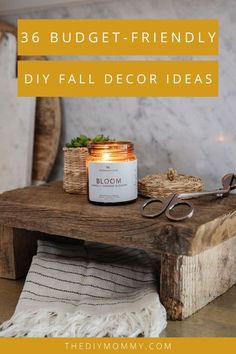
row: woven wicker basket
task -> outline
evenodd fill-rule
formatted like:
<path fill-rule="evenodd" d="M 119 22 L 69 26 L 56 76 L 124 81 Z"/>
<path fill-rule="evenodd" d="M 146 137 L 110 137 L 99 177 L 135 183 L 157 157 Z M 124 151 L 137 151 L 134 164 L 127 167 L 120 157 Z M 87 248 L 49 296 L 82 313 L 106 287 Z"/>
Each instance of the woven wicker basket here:
<path fill-rule="evenodd" d="M 173 193 L 195 192 L 202 191 L 204 186 L 203 182 L 200 177 L 188 176 L 182 174 L 178 174 L 175 169 L 171 169 L 165 174 L 160 174 L 145 176 L 139 180 L 138 185 L 139 194 L 146 197 L 165 197 Z"/>
<path fill-rule="evenodd" d="M 82 194 L 87 194 L 87 184 L 86 163 L 86 159 L 88 155 L 88 150 L 86 147 L 78 148 L 67 148 L 63 148 L 64 154 L 64 174 L 63 187 L 65 191 L 69 193 Z"/>

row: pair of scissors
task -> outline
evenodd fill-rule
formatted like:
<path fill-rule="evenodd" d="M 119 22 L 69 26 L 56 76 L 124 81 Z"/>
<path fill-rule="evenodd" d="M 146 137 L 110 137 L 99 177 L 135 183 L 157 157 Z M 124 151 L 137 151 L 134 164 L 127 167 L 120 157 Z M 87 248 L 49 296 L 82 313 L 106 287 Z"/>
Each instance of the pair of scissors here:
<path fill-rule="evenodd" d="M 161 215 L 165 212 L 166 217 L 170 220 L 175 221 L 181 221 L 192 217 L 194 213 L 194 207 L 192 203 L 187 201 L 187 199 L 197 198 L 207 196 L 211 196 L 216 195 L 214 196 L 222 198 L 228 196 L 231 190 L 236 189 L 236 174 L 232 173 L 227 174 L 221 179 L 222 187 L 218 189 L 211 191 L 200 192 L 184 193 L 179 194 L 175 193 L 172 194 L 166 198 L 152 198 L 148 200 L 142 205 L 141 209 L 141 213 L 143 217 L 149 218 L 153 218 L 157 217 Z M 158 212 L 154 213 L 148 213 L 146 210 L 147 206 L 154 203 L 157 203 L 161 204 L 161 208 Z M 180 206 L 187 206 L 187 211 L 180 216 L 173 216 L 173 210 Z"/>

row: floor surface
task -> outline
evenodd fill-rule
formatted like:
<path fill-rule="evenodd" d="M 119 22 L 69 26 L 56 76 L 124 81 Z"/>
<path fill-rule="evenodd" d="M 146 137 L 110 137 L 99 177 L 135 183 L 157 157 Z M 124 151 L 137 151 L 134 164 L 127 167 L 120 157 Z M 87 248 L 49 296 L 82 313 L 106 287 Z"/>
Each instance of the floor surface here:
<path fill-rule="evenodd" d="M 167 328 L 162 334 L 162 337 L 236 337 L 236 285 L 227 292 L 189 318 L 183 321 L 169 321 Z M 9 318 L 13 313 L 20 293 L 23 285 L 23 280 L 19 280 L 17 281 L 0 279 L 0 323 Z"/>

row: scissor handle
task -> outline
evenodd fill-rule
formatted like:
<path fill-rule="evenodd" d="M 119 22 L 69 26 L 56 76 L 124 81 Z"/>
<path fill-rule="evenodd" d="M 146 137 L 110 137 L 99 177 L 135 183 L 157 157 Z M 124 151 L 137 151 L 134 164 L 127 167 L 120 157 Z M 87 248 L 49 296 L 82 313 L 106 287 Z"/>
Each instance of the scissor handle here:
<path fill-rule="evenodd" d="M 154 218 L 159 216 L 164 213 L 167 208 L 169 203 L 170 202 L 165 199 L 160 197 L 158 198 L 151 198 L 146 201 L 142 206 L 141 208 L 141 212 L 142 216 L 146 217 L 147 218 Z M 145 212 L 146 207 L 151 204 L 153 204 L 154 203 L 159 203 L 163 206 L 162 207 L 158 212 L 152 214 L 148 213 Z"/>
<path fill-rule="evenodd" d="M 223 189 L 228 190 L 229 193 L 231 189 L 232 190 L 236 189 L 236 175 L 234 173 L 230 173 L 223 176 L 223 177 L 221 181 L 222 183 Z"/>
<path fill-rule="evenodd" d="M 176 221 L 181 221 L 192 217 L 194 212 L 194 207 L 192 203 L 184 200 L 178 200 L 177 198 L 176 202 L 174 199 L 169 205 L 166 209 L 166 213 L 165 211 L 166 216 L 169 220 Z M 171 214 L 171 210 L 172 211 L 179 206 L 181 206 L 182 205 L 187 206 L 189 210 L 183 215 L 178 217 Z"/>

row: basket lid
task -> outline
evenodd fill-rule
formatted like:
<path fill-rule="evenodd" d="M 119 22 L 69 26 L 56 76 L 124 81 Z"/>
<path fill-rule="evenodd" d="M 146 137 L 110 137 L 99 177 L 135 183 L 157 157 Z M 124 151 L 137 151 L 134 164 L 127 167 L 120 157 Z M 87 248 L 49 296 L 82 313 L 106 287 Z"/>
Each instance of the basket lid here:
<path fill-rule="evenodd" d="M 202 191 L 204 186 L 202 179 L 198 177 L 185 175 L 183 174 L 178 174 L 176 170 L 172 168 L 170 168 L 167 173 L 163 174 L 159 174 L 149 175 L 144 177 L 140 179 L 138 184 L 139 190 L 139 194 L 145 196 L 149 197 L 166 196 L 173 193 L 195 192 Z"/>

